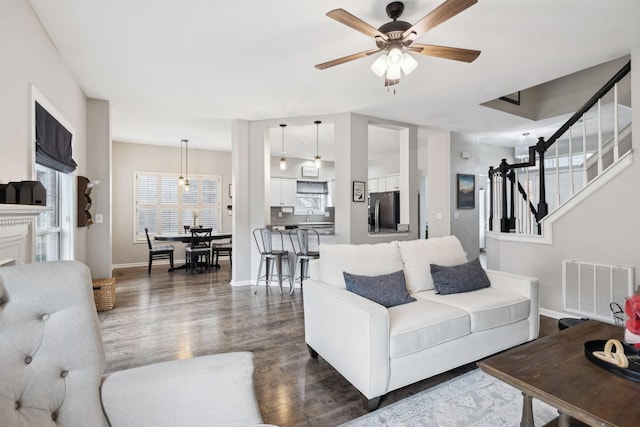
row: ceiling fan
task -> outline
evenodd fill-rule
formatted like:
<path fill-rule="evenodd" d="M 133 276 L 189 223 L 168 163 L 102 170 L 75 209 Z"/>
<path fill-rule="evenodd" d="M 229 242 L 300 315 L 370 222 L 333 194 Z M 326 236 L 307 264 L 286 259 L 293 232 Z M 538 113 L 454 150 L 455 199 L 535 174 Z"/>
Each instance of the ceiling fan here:
<path fill-rule="evenodd" d="M 409 53 L 431 56 L 465 62 L 473 62 L 479 55 L 481 51 L 451 47 L 414 43 L 415 39 L 431 29 L 453 17 L 475 4 L 478 0 L 446 0 L 416 23 L 412 25 L 407 22 L 398 20 L 404 9 L 404 3 L 397 1 L 389 3 L 386 7 L 386 13 L 392 20 L 377 29 L 343 9 L 337 9 L 327 12 L 327 16 L 362 33 L 375 39 L 377 49 L 368 50 L 319 64 L 314 67 L 321 70 L 384 51 L 384 54 L 378 57 L 371 67 L 373 72 L 380 76 L 385 76 L 385 86 L 391 86 L 399 83 L 402 71 L 407 75 L 416 68 L 418 63 Z"/>

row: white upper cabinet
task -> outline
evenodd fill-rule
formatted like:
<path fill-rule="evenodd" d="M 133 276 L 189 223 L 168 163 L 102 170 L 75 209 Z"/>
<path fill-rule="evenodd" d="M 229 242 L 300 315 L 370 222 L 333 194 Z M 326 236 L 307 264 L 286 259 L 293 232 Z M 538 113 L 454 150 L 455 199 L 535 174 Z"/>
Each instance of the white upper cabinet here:
<path fill-rule="evenodd" d="M 294 206 L 296 201 L 296 179 L 278 178 L 271 178 L 270 183 L 270 194 L 271 206 Z"/>

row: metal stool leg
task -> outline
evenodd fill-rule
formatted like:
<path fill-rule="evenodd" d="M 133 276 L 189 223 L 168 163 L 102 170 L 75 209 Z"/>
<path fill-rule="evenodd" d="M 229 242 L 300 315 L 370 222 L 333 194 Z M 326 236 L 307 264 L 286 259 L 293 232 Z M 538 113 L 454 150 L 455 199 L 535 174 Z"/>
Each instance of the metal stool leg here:
<path fill-rule="evenodd" d="M 295 285 L 296 280 L 298 268 L 298 258 L 299 257 L 295 256 L 294 269 L 293 278 L 293 284 Z M 293 295 L 294 291 L 294 286 L 292 286 L 291 285 L 289 294 L 292 295 Z"/>
<path fill-rule="evenodd" d="M 263 256 L 261 256 L 259 267 L 254 294 L 257 294 L 259 283 L 261 276 L 262 269 L 265 261 L 265 257 Z"/>

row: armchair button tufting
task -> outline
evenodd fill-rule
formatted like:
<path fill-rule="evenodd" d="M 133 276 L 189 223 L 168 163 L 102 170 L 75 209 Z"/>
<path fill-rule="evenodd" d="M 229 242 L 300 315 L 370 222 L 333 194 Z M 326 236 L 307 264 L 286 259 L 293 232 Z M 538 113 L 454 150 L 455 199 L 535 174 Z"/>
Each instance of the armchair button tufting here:
<path fill-rule="evenodd" d="M 21 403 L 19 400 L 15 402 L 15 408 L 16 410 L 20 409 L 21 405 Z"/>
<path fill-rule="evenodd" d="M 54 422 L 57 418 L 57 414 L 58 416 L 57 412 L 53 412 L 51 415 L 53 421 L 54 419 Z"/>
<path fill-rule="evenodd" d="M 5 301 L 4 300 L 1 296 L 0 298 L 0 306 L 3 305 Z"/>
<path fill-rule="evenodd" d="M 28 356 L 24 359 L 25 363 L 26 364 L 30 364 L 32 361 L 32 357 L 30 356 Z"/>
<path fill-rule="evenodd" d="M 45 321 L 49 319 L 50 318 L 50 314 L 46 313 L 47 314 L 43 314 L 41 317 L 41 319 Z"/>
<path fill-rule="evenodd" d="M 67 370 L 63 370 L 62 372 L 61 370 L 60 377 L 62 378 L 66 378 L 68 374 L 68 371 Z"/>

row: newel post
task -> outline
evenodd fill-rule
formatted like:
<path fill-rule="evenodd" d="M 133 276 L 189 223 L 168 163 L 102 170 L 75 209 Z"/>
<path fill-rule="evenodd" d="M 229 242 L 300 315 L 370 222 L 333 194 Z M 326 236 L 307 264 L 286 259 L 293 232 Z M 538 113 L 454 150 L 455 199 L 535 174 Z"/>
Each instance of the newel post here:
<path fill-rule="evenodd" d="M 509 223 L 508 213 L 507 206 L 507 178 L 508 165 L 506 159 L 502 159 L 499 169 L 502 177 L 502 191 L 501 209 L 502 213 L 501 220 L 501 232 L 510 232 Z"/>
<path fill-rule="evenodd" d="M 548 214 L 548 205 L 546 201 L 545 171 L 544 161 L 545 145 L 544 137 L 539 137 L 538 144 L 537 142 L 536 148 L 539 158 L 539 182 L 540 196 L 538 204 L 537 215 L 536 220 L 538 222 Z"/>

